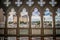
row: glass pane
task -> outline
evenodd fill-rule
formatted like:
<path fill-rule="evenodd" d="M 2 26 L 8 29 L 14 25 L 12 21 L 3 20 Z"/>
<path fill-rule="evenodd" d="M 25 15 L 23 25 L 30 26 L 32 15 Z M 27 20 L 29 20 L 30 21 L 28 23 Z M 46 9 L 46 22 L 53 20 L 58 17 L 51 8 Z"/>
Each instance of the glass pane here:
<path fill-rule="evenodd" d="M 17 26 L 17 18 L 16 13 L 14 8 L 12 8 L 10 12 L 8 14 L 8 28 L 16 28 Z"/>
<path fill-rule="evenodd" d="M 49 11 L 49 7 L 48 9 L 47 7 L 44 13 L 44 18 L 43 16 L 44 25 L 43 23 L 44 28 L 52 28 L 52 15 L 51 17 L 52 13 Z"/>
<path fill-rule="evenodd" d="M 16 29 L 8 29 L 8 34 L 15 35 L 16 33 Z"/>
<path fill-rule="evenodd" d="M 60 37 L 56 37 L 56 40 L 60 40 Z"/>
<path fill-rule="evenodd" d="M 53 40 L 53 37 L 45 37 L 44 40 Z"/>
<path fill-rule="evenodd" d="M 60 29 L 56 29 L 56 34 L 60 34 Z"/>
<path fill-rule="evenodd" d="M 0 37 L 0 40 L 4 40 L 4 37 Z"/>
<path fill-rule="evenodd" d="M 8 37 L 8 40 L 16 40 L 16 37 Z"/>
<path fill-rule="evenodd" d="M 32 12 L 31 23 L 31 28 L 41 28 L 40 25 L 40 14 L 37 8 L 34 8 L 34 11 Z"/>
<path fill-rule="evenodd" d="M 44 34 L 47 34 L 45 35 L 49 34 L 51 34 L 49 35 L 53 34 L 53 29 L 44 29 Z"/>
<path fill-rule="evenodd" d="M 2 7 L 0 10 L 0 28 L 5 28 L 5 16 L 3 15 L 4 13 Z"/>
<path fill-rule="evenodd" d="M 41 30 L 39 29 L 32 29 L 32 34 L 35 35 L 40 35 L 41 34 Z"/>
<path fill-rule="evenodd" d="M 28 32 L 28 29 L 20 29 L 20 34 L 24 35 L 25 33 L 27 36 Z"/>
<path fill-rule="evenodd" d="M 58 14 L 55 16 L 55 26 L 56 28 L 60 28 L 60 8 L 58 8 L 56 13 Z"/>
<path fill-rule="evenodd" d="M 39 37 L 32 37 L 32 40 L 41 40 L 41 38 Z"/>
<path fill-rule="evenodd" d="M 28 37 L 20 37 L 20 39 L 18 40 L 29 40 Z"/>
<path fill-rule="evenodd" d="M 4 34 L 4 29 L 0 29 L 0 34 Z"/>
<path fill-rule="evenodd" d="M 27 8 L 23 8 L 22 13 L 21 11 L 21 15 L 19 19 L 20 23 L 19 21 L 19 27 L 22 28 L 29 28 L 29 18 L 28 13 L 26 9 Z"/>

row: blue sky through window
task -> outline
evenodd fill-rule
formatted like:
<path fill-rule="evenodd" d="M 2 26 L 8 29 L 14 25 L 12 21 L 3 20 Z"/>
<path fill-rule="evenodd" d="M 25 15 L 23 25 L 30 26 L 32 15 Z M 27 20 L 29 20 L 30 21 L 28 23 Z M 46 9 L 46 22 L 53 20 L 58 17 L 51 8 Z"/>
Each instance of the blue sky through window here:
<path fill-rule="evenodd" d="M 51 14 L 51 13 L 47 7 L 44 13 L 45 15 L 43 16 L 47 16 Z"/>
<path fill-rule="evenodd" d="M 52 14 L 49 9 L 50 8 L 46 8 L 45 12 L 44 13 L 44 21 L 52 21 L 52 17 L 50 15 Z"/>
<path fill-rule="evenodd" d="M 34 8 L 34 11 L 32 13 L 32 21 L 40 21 L 40 15 L 39 17 L 40 13 L 37 8 Z"/>
<path fill-rule="evenodd" d="M 32 16 L 39 16 L 40 14 L 37 8 L 36 7 L 32 13 Z"/>
<path fill-rule="evenodd" d="M 55 16 L 56 21 L 60 21 L 60 8 L 58 8 L 56 12 L 57 13 L 56 18 Z"/>

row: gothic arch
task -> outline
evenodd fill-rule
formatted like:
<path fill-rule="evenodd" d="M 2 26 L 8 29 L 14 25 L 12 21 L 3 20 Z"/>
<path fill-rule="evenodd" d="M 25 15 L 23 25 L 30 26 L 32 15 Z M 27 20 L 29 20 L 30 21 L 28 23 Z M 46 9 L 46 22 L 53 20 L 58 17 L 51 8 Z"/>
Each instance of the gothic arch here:
<path fill-rule="evenodd" d="M 44 8 L 44 12 L 46 8 L 49 8 L 51 12 L 53 12 L 53 8 L 49 5 L 46 5 Z"/>
<path fill-rule="evenodd" d="M 19 7 L 18 12 L 21 12 L 24 7 L 25 9 L 26 7 L 27 11 L 29 11 L 29 7 L 26 5 L 21 5 L 23 6 Z"/>
<path fill-rule="evenodd" d="M 38 5 L 34 5 L 34 6 L 30 8 L 31 15 L 34 10 L 34 8 L 37 8 L 39 12 L 41 11 L 40 7 Z"/>
<path fill-rule="evenodd" d="M 25 5 L 22 5 L 22 6 L 18 8 L 18 14 L 20 15 L 21 12 L 23 8 L 26 8 L 26 11 L 29 12 L 29 7 Z M 29 16 L 29 13 L 28 14 Z"/>
<path fill-rule="evenodd" d="M 13 6 L 11 6 L 7 9 L 6 13 L 9 13 L 9 10 L 10 12 L 13 7 L 17 13 L 18 10 L 17 7 Z"/>

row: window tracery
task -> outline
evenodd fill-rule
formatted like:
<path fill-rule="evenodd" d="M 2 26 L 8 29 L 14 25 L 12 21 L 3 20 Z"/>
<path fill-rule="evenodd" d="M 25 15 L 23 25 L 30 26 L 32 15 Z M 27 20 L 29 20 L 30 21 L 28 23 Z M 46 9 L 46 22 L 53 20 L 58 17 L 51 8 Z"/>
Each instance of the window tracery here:
<path fill-rule="evenodd" d="M 46 8 L 45 12 L 44 13 L 44 26 L 43 24 L 44 28 L 52 28 L 52 15 L 51 17 L 52 13 L 53 12 L 50 12 L 49 8 Z"/>
<path fill-rule="evenodd" d="M 17 19 L 16 12 L 14 8 L 12 8 L 10 12 L 8 14 L 8 28 L 16 28 L 17 26 Z"/>

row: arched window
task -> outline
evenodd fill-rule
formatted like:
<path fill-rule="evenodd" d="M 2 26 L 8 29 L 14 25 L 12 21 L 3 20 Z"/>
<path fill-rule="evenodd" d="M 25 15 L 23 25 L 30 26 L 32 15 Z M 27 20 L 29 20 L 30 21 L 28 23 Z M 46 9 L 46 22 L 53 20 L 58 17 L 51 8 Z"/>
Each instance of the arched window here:
<path fill-rule="evenodd" d="M 10 12 L 8 14 L 8 28 L 16 28 L 17 26 L 17 19 L 16 12 L 14 8 L 12 8 Z"/>
<path fill-rule="evenodd" d="M 43 21 L 44 22 L 43 25 L 44 28 L 53 28 L 52 25 L 52 12 L 50 12 L 49 8 L 45 8 L 47 9 L 45 10 L 43 18 L 44 18 Z M 48 35 L 53 35 L 53 29 L 44 29 L 44 35 L 50 34 Z"/>
<path fill-rule="evenodd" d="M 56 12 L 57 15 L 55 17 L 55 26 L 56 28 L 60 28 L 60 8 L 58 8 Z"/>
<path fill-rule="evenodd" d="M 44 21 L 43 19 L 44 23 L 43 25 L 44 27 L 45 28 L 52 28 L 52 14 L 49 9 L 50 8 L 46 8 L 45 12 L 44 13 Z"/>
<path fill-rule="evenodd" d="M 29 28 L 29 18 L 28 13 L 26 9 L 27 8 L 23 8 L 20 14 L 19 21 L 19 27 L 22 28 Z M 26 34 L 24 35 L 28 35 L 28 29 L 20 29 L 20 34 L 22 35 Z"/>
<path fill-rule="evenodd" d="M 4 29 L 3 28 L 5 28 L 5 16 L 3 15 L 4 14 L 4 12 L 2 8 L 0 9 L 0 33 L 2 35 L 4 34 Z M 3 37 L 2 37 L 3 38 Z M 3 40 L 3 39 L 2 39 Z"/>
<path fill-rule="evenodd" d="M 1 15 L 0 20 L 0 28 L 5 28 L 5 16 L 3 15 L 4 13 L 3 9 L 1 7 L 0 12 L 0 17 Z"/>
<path fill-rule="evenodd" d="M 27 8 L 23 8 L 20 14 L 21 16 L 19 18 L 19 27 L 22 28 L 29 28 L 29 18 L 28 13 L 26 9 Z"/>
<path fill-rule="evenodd" d="M 31 21 L 31 25 L 32 31 L 32 35 L 40 35 L 41 34 L 41 30 L 39 29 L 40 27 L 40 13 L 37 8 L 34 8 L 34 11 L 32 12 Z M 33 28 L 34 28 L 34 29 L 33 30 Z M 37 29 L 36 30 L 36 28 L 37 28 Z M 37 34 L 37 32 L 38 32 L 38 33 Z"/>
<path fill-rule="evenodd" d="M 58 8 L 56 12 L 57 15 L 55 17 L 55 26 L 56 28 L 60 28 L 60 8 Z M 56 33 L 57 35 L 60 34 L 60 29 L 56 29 Z"/>
<path fill-rule="evenodd" d="M 13 29 L 13 28 L 17 28 L 17 19 L 16 12 L 14 8 L 12 8 L 10 12 L 8 14 L 8 18 L 7 27 L 12 29 L 8 29 L 8 33 L 7 31 L 8 35 L 16 35 L 16 29 Z"/>
<path fill-rule="evenodd" d="M 32 12 L 31 23 L 31 28 L 40 28 L 40 13 L 37 8 L 34 8 L 34 11 Z"/>

